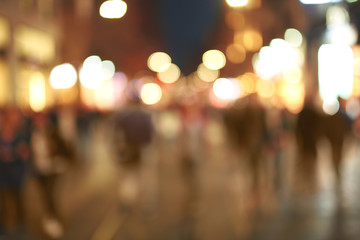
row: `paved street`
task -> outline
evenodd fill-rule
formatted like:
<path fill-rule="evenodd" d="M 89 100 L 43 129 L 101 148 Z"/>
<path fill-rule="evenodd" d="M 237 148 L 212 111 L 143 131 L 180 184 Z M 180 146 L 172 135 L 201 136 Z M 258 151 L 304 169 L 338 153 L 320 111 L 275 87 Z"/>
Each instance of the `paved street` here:
<path fill-rule="evenodd" d="M 117 166 L 109 152 L 104 126 L 100 124 L 91 133 L 92 141 L 88 147 L 90 158 L 86 160 L 86 167 L 73 170 L 65 175 L 57 185 L 58 206 L 62 214 L 63 224 L 63 240 L 154 239 L 158 240 L 187 239 L 211 240 L 226 239 L 278 239 L 284 240 L 309 239 L 329 239 L 354 240 L 360 238 L 360 204 L 357 197 L 360 192 L 359 178 L 360 162 L 358 158 L 360 149 L 356 142 L 350 141 L 347 145 L 347 149 L 343 170 L 344 177 L 342 193 L 342 197 L 336 194 L 336 190 L 333 186 L 334 178 L 330 168 L 328 146 L 326 142 L 319 146 L 319 190 L 314 193 L 299 193 L 292 188 L 295 171 L 294 164 L 295 154 L 293 139 L 289 139 L 288 146 L 282 153 L 280 168 L 281 174 L 281 186 L 277 192 L 272 180 L 274 176 L 274 161 L 269 159 L 262 175 L 259 194 L 251 193 L 249 181 L 250 177 L 240 156 L 229 147 L 225 135 L 220 131 L 215 141 L 200 141 L 195 152 L 190 151 L 186 154 L 180 150 L 182 145 L 188 142 L 181 139 L 169 141 L 159 137 L 143 153 L 143 167 L 138 173 L 126 173 Z M 43 219 L 46 214 L 36 182 L 28 181 L 25 193 L 27 216 L 27 227 L 11 235 L 3 235 L 0 239 L 47 239 L 43 229 Z"/>

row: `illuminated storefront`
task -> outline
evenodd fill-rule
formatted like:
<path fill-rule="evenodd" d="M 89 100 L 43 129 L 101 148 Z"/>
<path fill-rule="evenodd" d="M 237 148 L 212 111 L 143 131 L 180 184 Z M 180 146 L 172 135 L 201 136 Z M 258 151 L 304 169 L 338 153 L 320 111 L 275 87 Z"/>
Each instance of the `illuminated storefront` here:
<path fill-rule="evenodd" d="M 34 106 L 34 101 L 44 101 L 38 106 L 51 106 L 54 102 L 54 94 L 49 85 L 48 79 L 51 68 L 57 60 L 57 48 L 58 28 L 56 24 L 54 4 L 52 0 L 44 0 L 30 1 L 19 0 L 15 1 L 5 1 L 0 3 L 0 106 L 5 106 L 9 104 L 14 104 L 26 108 Z M 36 107 L 32 110 L 38 110 L 41 108 Z"/>

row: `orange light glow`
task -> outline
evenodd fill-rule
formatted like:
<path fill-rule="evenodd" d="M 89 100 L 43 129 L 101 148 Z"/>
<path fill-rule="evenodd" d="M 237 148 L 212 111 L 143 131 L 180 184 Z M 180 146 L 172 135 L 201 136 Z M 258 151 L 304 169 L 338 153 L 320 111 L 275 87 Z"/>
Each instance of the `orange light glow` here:
<path fill-rule="evenodd" d="M 31 109 L 36 112 L 39 112 L 45 109 L 46 105 L 46 93 L 45 82 L 45 78 L 43 74 L 39 72 L 35 72 L 30 76 L 29 83 L 29 97 L 30 97 L 29 101 Z"/>
<path fill-rule="evenodd" d="M 257 91 L 260 97 L 267 98 L 269 98 L 273 96 L 275 92 L 275 86 L 273 82 L 264 80 L 259 80 L 257 83 L 256 88 L 257 86 Z"/>
<path fill-rule="evenodd" d="M 230 62 L 235 63 L 241 63 L 245 61 L 246 56 L 246 52 L 245 48 L 241 45 L 237 44 L 232 44 L 228 46 L 226 50 L 226 55 Z"/>

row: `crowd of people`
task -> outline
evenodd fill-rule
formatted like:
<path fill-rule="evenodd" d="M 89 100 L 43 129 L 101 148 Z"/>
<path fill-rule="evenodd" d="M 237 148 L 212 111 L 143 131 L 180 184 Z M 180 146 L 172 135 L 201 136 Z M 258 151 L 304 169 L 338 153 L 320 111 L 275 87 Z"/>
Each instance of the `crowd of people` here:
<path fill-rule="evenodd" d="M 14 107 L 2 108 L 0 114 L 0 235 L 24 227 L 26 214 L 24 208 L 23 189 L 29 179 L 37 182 L 45 205 L 44 230 L 52 238 L 60 237 L 64 230 L 61 213 L 58 208 L 55 190 L 59 178 L 68 171 L 73 171 L 86 165 L 86 157 L 89 126 L 94 121 L 104 120 L 109 131 L 111 156 L 122 171 L 120 200 L 127 209 L 136 206 L 140 193 L 139 170 L 145 157 L 143 149 L 156 140 L 156 144 L 163 144 L 176 141 L 181 161 L 182 175 L 189 189 L 189 201 L 193 201 L 196 194 L 196 168 L 200 166 L 198 162 L 205 156 L 204 152 L 211 152 L 219 141 L 224 141 L 223 145 L 231 149 L 243 163 L 242 167 L 246 168 L 250 176 L 249 188 L 254 202 L 261 201 L 261 185 L 264 178 L 270 178 L 275 192 L 283 192 L 283 173 L 282 162 L 287 160 L 281 155 L 289 145 L 290 138 L 294 136 L 296 147 L 296 171 L 299 182 L 295 181 L 296 185 L 316 186 L 317 157 L 319 141 L 326 138 L 330 145 L 334 173 L 340 186 L 341 182 L 341 164 L 343 157 L 344 142 L 348 136 L 352 136 L 352 123 L 342 110 L 333 115 L 328 115 L 319 110 L 311 102 L 306 102 L 302 111 L 298 114 L 292 114 L 284 110 L 266 107 L 260 101 L 255 93 L 238 100 L 226 109 L 217 109 L 194 102 L 183 104 L 175 104 L 163 110 L 145 109 L 138 100 L 130 103 L 125 107 L 112 113 L 105 113 L 67 108 L 52 109 L 41 113 L 35 113 Z M 223 128 L 225 137 L 221 138 L 217 127 Z M 211 125 L 215 119 L 219 126 Z"/>

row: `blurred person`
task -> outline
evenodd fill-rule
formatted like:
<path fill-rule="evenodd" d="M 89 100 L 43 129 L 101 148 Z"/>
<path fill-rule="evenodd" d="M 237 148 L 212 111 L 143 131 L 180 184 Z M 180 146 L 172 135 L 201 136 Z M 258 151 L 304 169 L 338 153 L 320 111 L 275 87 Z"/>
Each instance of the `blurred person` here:
<path fill-rule="evenodd" d="M 332 115 L 327 115 L 327 114 L 323 116 L 322 128 L 324 132 L 324 135 L 329 142 L 330 143 L 331 155 L 332 164 L 335 175 L 337 182 L 337 187 L 341 187 L 341 182 L 342 178 L 341 173 L 341 165 L 343 157 L 344 151 L 344 143 L 347 137 L 351 135 L 352 124 L 353 125 L 352 121 L 346 114 L 344 110 L 344 105 L 345 103 L 343 99 L 339 98 L 340 107 L 339 111 Z"/>
<path fill-rule="evenodd" d="M 308 192 L 312 192 L 316 190 L 317 184 L 317 159 L 318 155 L 317 150 L 318 143 L 322 135 L 322 114 L 317 108 L 314 103 L 313 97 L 309 96 L 305 100 L 304 106 L 302 110 L 297 116 L 295 127 L 295 133 L 297 149 L 297 156 L 296 167 L 298 175 L 296 181 L 295 180 L 296 187 L 303 191 Z"/>
<path fill-rule="evenodd" d="M 30 136 L 29 131 L 29 120 L 22 114 L 20 110 L 14 107 L 8 107 L 2 113 L 0 125 L 0 229 L 2 225 L 7 232 L 12 232 L 24 223 L 23 198 L 23 188 L 27 167 L 30 157 L 29 140 Z"/>
<path fill-rule="evenodd" d="M 260 175 L 264 165 L 262 161 L 262 152 L 266 136 L 266 124 L 265 111 L 256 94 L 251 94 L 235 102 L 234 105 L 225 112 L 224 121 L 228 131 L 230 138 L 234 144 L 236 151 L 239 151 L 243 160 L 247 159 L 246 164 L 249 169 L 251 177 L 251 190 L 256 202 L 260 196 Z"/>
<path fill-rule="evenodd" d="M 89 163 L 89 159 L 91 159 L 90 152 L 88 149 L 90 147 L 91 137 L 91 130 L 93 126 L 97 121 L 98 117 L 99 119 L 100 114 L 96 111 L 79 106 L 78 105 L 75 109 L 76 113 L 75 126 L 72 127 L 75 128 L 77 132 L 77 143 L 79 159 L 83 161 L 84 161 L 85 165 Z"/>
<path fill-rule="evenodd" d="M 62 176 L 71 168 L 75 167 L 76 161 L 73 147 L 64 140 L 59 131 L 57 123 L 56 115 L 47 113 L 37 113 L 34 117 L 33 129 L 31 139 L 31 148 L 33 156 L 33 165 L 34 177 L 40 186 L 40 190 L 45 202 L 46 212 L 42 222 L 45 233 L 52 238 L 59 238 L 63 233 L 63 226 L 62 219 L 57 200 L 56 191 L 57 184 Z"/>
<path fill-rule="evenodd" d="M 120 177 L 121 179 L 119 192 L 120 204 L 127 210 L 132 210 L 139 202 L 141 169 L 144 149 L 151 143 L 154 133 L 154 128 L 151 113 L 145 110 L 141 104 L 140 99 L 136 99 L 130 101 L 126 107 L 114 113 L 111 124 L 111 128 L 112 150 L 115 156 L 116 161 L 120 167 Z"/>
<path fill-rule="evenodd" d="M 182 207 L 182 225 L 183 229 L 182 236 L 185 239 L 195 239 L 196 211 L 198 206 L 200 189 L 199 176 L 200 169 L 204 164 L 206 159 L 205 152 L 206 143 L 204 138 L 205 134 L 205 110 L 203 105 L 201 104 L 197 95 L 191 95 L 190 97 L 186 98 L 180 106 L 182 126 L 180 148 L 180 175 L 184 183 L 185 189 L 184 201 Z"/>
<path fill-rule="evenodd" d="M 284 134 L 285 130 L 284 121 L 283 111 L 279 109 L 275 108 L 269 108 L 266 113 L 266 121 L 267 129 L 265 149 L 266 154 L 268 159 L 266 160 L 271 162 L 272 166 L 270 170 L 272 170 L 273 183 L 273 188 L 275 192 L 280 194 L 282 190 L 283 185 L 282 152 L 285 143 L 284 140 Z"/>

